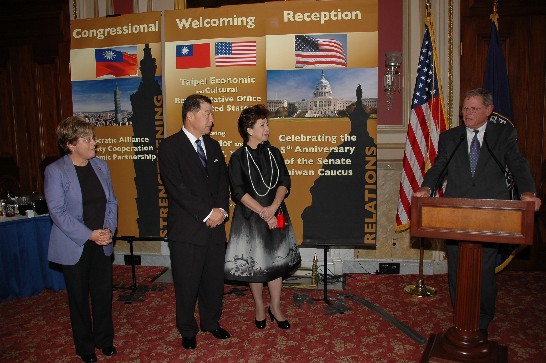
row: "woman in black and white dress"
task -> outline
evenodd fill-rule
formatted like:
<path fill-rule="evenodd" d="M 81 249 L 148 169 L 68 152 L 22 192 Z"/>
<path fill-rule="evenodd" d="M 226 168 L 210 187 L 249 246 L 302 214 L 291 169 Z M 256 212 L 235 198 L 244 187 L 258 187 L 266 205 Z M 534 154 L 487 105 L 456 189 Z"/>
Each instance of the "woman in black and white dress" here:
<path fill-rule="evenodd" d="M 280 150 L 269 143 L 269 129 L 268 120 L 269 112 L 264 105 L 255 105 L 242 111 L 238 121 L 238 129 L 244 141 L 243 146 L 232 154 L 229 164 L 229 173 L 232 197 L 236 204 L 231 224 L 230 236 L 226 253 L 225 274 L 226 279 L 249 282 L 255 303 L 256 313 L 255 323 L 258 330 L 266 327 L 266 312 L 262 294 L 263 290 L 263 283 L 267 282 L 271 300 L 267 311 L 272 321 L 276 321 L 279 328 L 287 329 L 291 326 L 281 310 L 281 300 L 282 278 L 297 268 L 301 260 L 291 221 L 284 202 L 290 191 L 290 177 Z"/>

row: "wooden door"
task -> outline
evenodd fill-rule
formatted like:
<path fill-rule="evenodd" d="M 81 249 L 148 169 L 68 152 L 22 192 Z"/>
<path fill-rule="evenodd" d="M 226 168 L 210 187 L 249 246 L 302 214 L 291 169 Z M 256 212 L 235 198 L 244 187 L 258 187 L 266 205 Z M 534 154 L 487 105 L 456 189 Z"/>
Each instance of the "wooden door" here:
<path fill-rule="evenodd" d="M 545 93 L 546 75 L 546 43 L 544 39 L 546 32 L 546 2 L 539 0 L 504 0 L 498 2 L 499 24 L 499 36 L 505 57 L 510 85 L 514 114 L 514 123 L 518 132 L 518 140 L 520 149 L 529 162 L 537 188 L 537 195 L 543 197 L 543 204 L 546 200 L 546 192 L 544 184 L 543 165 L 546 159 L 546 130 L 545 113 L 546 97 Z M 461 100 L 465 91 L 482 85 L 490 34 L 489 17 L 491 13 L 493 0 L 461 0 L 461 38 L 462 44 L 461 67 Z M 510 269 L 527 270 L 546 269 L 544 262 L 546 255 L 546 236 L 540 233 L 537 225 L 533 246 L 521 252 L 509 266 Z M 536 218 L 536 224 L 545 223 L 543 219 Z"/>

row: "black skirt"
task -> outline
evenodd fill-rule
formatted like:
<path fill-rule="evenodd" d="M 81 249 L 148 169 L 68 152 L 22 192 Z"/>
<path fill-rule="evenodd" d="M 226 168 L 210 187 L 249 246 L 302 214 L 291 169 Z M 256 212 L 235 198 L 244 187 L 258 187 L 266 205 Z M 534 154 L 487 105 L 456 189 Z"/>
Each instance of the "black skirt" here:
<path fill-rule="evenodd" d="M 267 223 L 261 219 L 257 213 L 251 213 L 247 218 L 244 213 L 245 207 L 241 204 L 236 204 L 231 226 L 231 230 L 225 258 L 225 279 L 249 282 L 268 282 L 280 277 L 287 276 L 297 268 L 301 262 L 301 258 L 293 229 L 288 213 L 285 211 L 286 225 L 284 229 L 269 229 Z"/>

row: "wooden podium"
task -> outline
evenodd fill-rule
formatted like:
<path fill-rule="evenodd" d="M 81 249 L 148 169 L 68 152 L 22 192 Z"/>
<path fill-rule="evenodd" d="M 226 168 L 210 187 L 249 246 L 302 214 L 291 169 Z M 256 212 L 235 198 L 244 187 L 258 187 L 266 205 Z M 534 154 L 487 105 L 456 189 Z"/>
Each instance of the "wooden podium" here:
<path fill-rule="evenodd" d="M 454 309 L 454 325 L 443 333 L 430 335 L 420 362 L 507 362 L 507 347 L 488 340 L 486 335 L 479 331 L 479 325 L 482 258 L 482 243 L 532 244 L 533 235 L 534 203 L 521 201 L 451 198 L 419 198 L 413 197 L 411 209 L 411 236 L 415 237 L 459 240 L 457 280 L 457 291 Z"/>

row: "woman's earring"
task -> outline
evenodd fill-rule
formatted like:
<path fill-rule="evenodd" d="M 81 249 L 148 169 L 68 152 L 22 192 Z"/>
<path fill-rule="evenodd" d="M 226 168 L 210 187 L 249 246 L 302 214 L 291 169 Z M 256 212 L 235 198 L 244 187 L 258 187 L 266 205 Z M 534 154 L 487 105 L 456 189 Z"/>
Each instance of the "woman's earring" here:
<path fill-rule="evenodd" d="M 253 136 L 253 134 L 249 134 L 249 136 Z"/>

